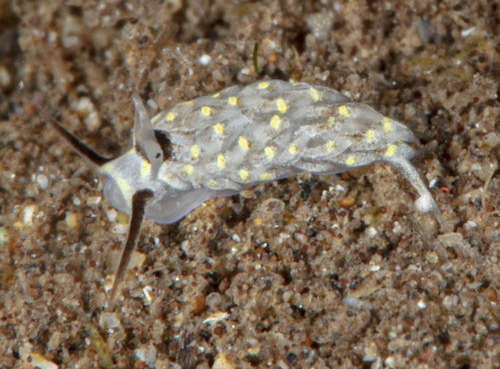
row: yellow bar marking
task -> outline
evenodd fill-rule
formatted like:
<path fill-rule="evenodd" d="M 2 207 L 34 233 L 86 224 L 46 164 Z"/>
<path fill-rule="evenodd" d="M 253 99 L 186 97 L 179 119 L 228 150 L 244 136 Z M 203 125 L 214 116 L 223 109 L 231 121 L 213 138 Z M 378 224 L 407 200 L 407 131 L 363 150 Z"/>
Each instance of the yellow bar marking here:
<path fill-rule="evenodd" d="M 271 173 L 267 172 L 265 172 L 260 176 L 260 180 L 264 181 L 270 179 L 271 177 Z"/>
<path fill-rule="evenodd" d="M 375 131 L 371 129 L 366 132 L 366 141 L 369 143 L 373 142 L 375 138 Z"/>
<path fill-rule="evenodd" d="M 104 173 L 110 173 L 114 170 L 115 166 L 112 162 L 109 162 L 105 164 L 99 169 Z"/>
<path fill-rule="evenodd" d="M 230 96 L 232 97 L 229 97 L 228 101 L 230 105 L 236 106 L 238 103 L 238 98 L 234 96 Z"/>
<path fill-rule="evenodd" d="M 216 93 L 212 95 L 215 99 L 216 98 L 220 97 L 220 93 Z"/>
<path fill-rule="evenodd" d="M 131 204 L 131 200 L 133 195 L 132 191 L 132 187 L 130 186 L 129 182 L 121 177 L 113 177 L 121 192 L 125 199 L 127 199 L 127 203 Z"/>
<path fill-rule="evenodd" d="M 346 160 L 346 165 L 351 166 L 356 164 L 357 162 L 357 158 L 354 156 L 349 156 Z"/>
<path fill-rule="evenodd" d="M 143 160 L 141 164 L 141 169 L 140 174 L 141 178 L 145 179 L 149 174 L 151 165 L 148 161 L 144 160 Z"/>
<path fill-rule="evenodd" d="M 278 130 L 280 126 L 280 122 L 281 120 L 279 116 L 278 115 L 274 115 L 271 120 L 270 123 L 271 127 L 277 130 Z"/>
<path fill-rule="evenodd" d="M 166 121 L 168 122 L 172 122 L 175 118 L 175 114 L 172 112 L 168 112 L 170 113 L 167 113 L 166 117 Z"/>
<path fill-rule="evenodd" d="M 201 110 L 201 111 L 203 115 L 208 117 L 209 116 L 212 114 L 212 109 L 208 106 L 203 106 Z"/>
<path fill-rule="evenodd" d="M 267 146 L 264 151 L 265 151 L 266 156 L 270 159 L 272 159 L 274 156 L 274 150 L 271 148 L 273 147 Z"/>
<path fill-rule="evenodd" d="M 294 156 L 297 155 L 299 150 L 298 149 L 297 145 L 293 144 L 290 144 L 288 150 L 290 154 Z"/>
<path fill-rule="evenodd" d="M 338 147 L 336 143 L 333 141 L 328 141 L 325 146 L 326 146 L 327 152 L 330 153 Z"/>
<path fill-rule="evenodd" d="M 221 136 L 224 135 L 224 129 L 222 124 L 220 123 L 218 123 L 214 125 L 213 128 L 216 134 Z"/>
<path fill-rule="evenodd" d="M 238 143 L 242 150 L 247 151 L 249 148 L 249 143 L 247 139 L 245 137 L 241 136 L 240 135 L 238 142 Z"/>
<path fill-rule="evenodd" d="M 194 170 L 193 166 L 191 165 L 185 165 L 183 169 L 183 172 L 187 175 L 191 174 Z"/>
<path fill-rule="evenodd" d="M 284 100 L 280 98 L 279 97 L 276 101 L 277 108 L 279 112 L 283 114 L 286 113 L 287 109 L 287 106 Z"/>
<path fill-rule="evenodd" d="M 268 82 L 260 82 L 258 85 L 259 88 L 261 89 L 265 89 L 269 87 L 270 83 Z"/>
<path fill-rule="evenodd" d="M 338 110 L 340 115 L 344 117 L 349 117 L 350 115 L 349 111 L 346 105 L 341 105 L 343 106 L 340 106 Z"/>
<path fill-rule="evenodd" d="M 160 113 L 156 115 L 155 115 L 151 121 L 153 124 L 156 123 L 161 116 L 161 113 Z"/>
<path fill-rule="evenodd" d="M 217 163 L 218 167 L 222 169 L 223 168 L 227 166 L 227 162 L 225 158 L 222 154 L 219 154 L 217 158 Z"/>
<path fill-rule="evenodd" d="M 386 133 L 388 133 L 392 132 L 392 124 L 389 118 L 388 117 L 384 117 L 383 120 L 383 128 Z"/>
<path fill-rule="evenodd" d="M 210 186 L 208 187 L 215 187 L 217 183 L 217 181 L 212 179 L 212 181 L 211 179 L 208 185 Z"/>
<path fill-rule="evenodd" d="M 241 169 L 243 170 L 240 170 L 239 174 L 241 179 L 246 180 L 248 179 L 248 175 L 249 175 L 247 170 Z"/>
<path fill-rule="evenodd" d="M 196 145 L 192 145 L 191 148 L 191 154 L 193 158 L 197 159 L 199 156 L 199 147 Z"/>
<path fill-rule="evenodd" d="M 386 150 L 384 155 L 387 157 L 389 157 L 393 156 L 396 152 L 398 148 L 398 146 L 394 144 L 391 144 Z"/>
<path fill-rule="evenodd" d="M 316 102 L 320 100 L 321 98 L 321 96 L 318 90 L 312 87 L 309 90 L 310 95 L 313 100 L 314 101 Z"/>

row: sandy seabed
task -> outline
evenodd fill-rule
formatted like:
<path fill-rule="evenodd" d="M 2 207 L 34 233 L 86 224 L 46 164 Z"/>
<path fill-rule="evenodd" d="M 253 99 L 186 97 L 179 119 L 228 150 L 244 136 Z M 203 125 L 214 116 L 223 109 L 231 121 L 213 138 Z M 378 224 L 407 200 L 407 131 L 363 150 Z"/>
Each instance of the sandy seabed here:
<path fill-rule="evenodd" d="M 499 243 L 500 183 L 497 172 L 499 152 L 500 5 L 494 1 L 255 1 L 13 1 L 0 0 L 0 368 L 306 368 L 500 368 Z M 152 115 L 179 102 L 214 93 L 226 86 L 250 83 L 265 77 L 327 85 L 408 125 L 420 140 L 420 156 L 413 161 L 431 190 L 450 230 L 441 230 L 432 215 L 419 213 L 415 207 L 416 193 L 394 168 L 382 163 L 332 177 L 305 175 L 260 185 L 237 196 L 208 201 L 176 224 L 162 226 L 147 220 L 119 301 L 109 309 L 105 290 L 114 273 L 127 226 L 127 215 L 115 211 L 103 198 L 99 179 L 50 127 L 47 118 L 53 116 L 100 153 L 115 157 L 127 148 L 133 119 L 132 92 L 140 93 Z M 254 43 L 259 45 L 257 54 L 258 74 L 254 66 Z"/>

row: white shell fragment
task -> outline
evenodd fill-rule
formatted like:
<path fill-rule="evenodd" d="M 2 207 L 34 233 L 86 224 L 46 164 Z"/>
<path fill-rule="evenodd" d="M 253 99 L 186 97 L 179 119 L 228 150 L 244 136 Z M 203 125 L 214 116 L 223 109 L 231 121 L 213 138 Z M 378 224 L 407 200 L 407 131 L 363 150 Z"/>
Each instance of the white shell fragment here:
<path fill-rule="evenodd" d="M 217 312 L 211 315 L 203 321 L 204 324 L 209 323 L 207 324 L 213 325 L 225 319 L 229 319 L 227 318 L 231 315 L 229 313 L 225 312 Z"/>

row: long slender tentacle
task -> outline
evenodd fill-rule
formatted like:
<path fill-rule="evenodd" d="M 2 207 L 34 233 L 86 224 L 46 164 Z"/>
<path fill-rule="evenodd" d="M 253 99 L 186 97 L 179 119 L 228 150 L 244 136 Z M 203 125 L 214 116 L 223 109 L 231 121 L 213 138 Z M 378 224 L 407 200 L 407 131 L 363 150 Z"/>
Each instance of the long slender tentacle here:
<path fill-rule="evenodd" d="M 100 167 L 113 159 L 105 157 L 99 154 L 85 144 L 61 125 L 53 119 L 48 120 L 51 124 L 71 146 L 84 158 L 94 165 Z"/>
<path fill-rule="evenodd" d="M 112 289 L 109 295 L 109 300 L 112 302 L 120 288 L 129 264 L 132 254 L 136 247 L 141 230 L 142 223 L 145 217 L 145 208 L 149 199 L 153 197 L 153 192 L 148 189 L 136 192 L 133 196 L 132 201 L 131 214 L 127 239 L 120 258 L 119 266 L 115 275 Z"/>

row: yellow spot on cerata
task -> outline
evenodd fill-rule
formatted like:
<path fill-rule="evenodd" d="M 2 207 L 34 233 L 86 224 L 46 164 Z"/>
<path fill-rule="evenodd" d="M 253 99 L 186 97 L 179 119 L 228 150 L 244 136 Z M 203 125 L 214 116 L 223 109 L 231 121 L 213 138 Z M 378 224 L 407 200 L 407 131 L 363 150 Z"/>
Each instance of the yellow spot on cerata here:
<path fill-rule="evenodd" d="M 238 102 L 238 98 L 234 96 L 230 96 L 232 97 L 229 97 L 228 101 L 230 105 L 236 106 Z"/>
<path fill-rule="evenodd" d="M 280 98 L 279 97 L 276 101 L 277 108 L 279 112 L 283 114 L 286 113 L 287 109 L 287 106 L 284 100 Z"/>
<path fill-rule="evenodd" d="M 263 224 L 263 220 L 260 218 L 255 218 L 254 220 L 254 224 L 257 226 L 259 226 Z"/>
<path fill-rule="evenodd" d="M 141 164 L 141 169 L 140 174 L 143 179 L 147 177 L 149 174 L 151 165 L 148 161 L 144 160 Z"/>
<path fill-rule="evenodd" d="M 398 148 L 397 145 L 393 144 L 394 145 L 391 145 L 386 149 L 385 154 L 386 157 L 390 157 L 394 155 L 396 152 Z"/>
<path fill-rule="evenodd" d="M 215 99 L 216 98 L 220 97 L 220 93 L 216 93 L 212 95 Z"/>
<path fill-rule="evenodd" d="M 295 156 L 296 155 L 297 155 L 299 150 L 298 149 L 297 145 L 293 144 L 290 144 L 288 150 L 290 154 Z"/>
<path fill-rule="evenodd" d="M 341 106 L 340 106 L 338 110 L 340 115 L 345 117 L 349 117 L 350 115 L 349 111 L 347 107 L 348 106 L 343 105 Z"/>
<path fill-rule="evenodd" d="M 336 143 L 333 141 L 328 141 L 325 146 L 326 146 L 327 152 L 330 153 L 338 147 Z"/>
<path fill-rule="evenodd" d="M 238 143 L 242 150 L 247 151 L 249 148 L 249 143 L 247 139 L 245 137 L 241 136 L 240 135 L 238 142 Z"/>
<path fill-rule="evenodd" d="M 215 187 L 217 185 L 217 181 L 212 179 L 213 180 L 210 180 L 208 185 L 210 186 L 208 187 Z"/>
<path fill-rule="evenodd" d="M 224 129 L 222 124 L 218 123 L 213 126 L 213 128 L 215 133 L 221 136 L 224 135 Z"/>
<path fill-rule="evenodd" d="M 168 112 L 170 113 L 167 113 L 166 117 L 166 121 L 168 122 L 172 122 L 175 118 L 175 114 L 172 112 Z"/>
<path fill-rule="evenodd" d="M 356 164 L 357 162 L 357 160 L 355 156 L 349 156 L 346 160 L 346 165 L 351 166 Z"/>
<path fill-rule="evenodd" d="M 298 82 L 292 82 L 292 86 L 297 86 L 301 83 Z"/>
<path fill-rule="evenodd" d="M 183 169 L 183 172 L 187 175 L 191 174 L 194 170 L 193 166 L 191 165 L 185 165 Z"/>
<path fill-rule="evenodd" d="M 373 141 L 375 138 L 375 131 L 370 129 L 366 133 L 366 141 L 369 143 L 373 142 Z"/>
<path fill-rule="evenodd" d="M 389 118 L 385 117 L 383 119 L 383 128 L 386 133 L 390 133 L 392 130 L 392 124 Z"/>
<path fill-rule="evenodd" d="M 223 168 L 227 166 L 227 162 L 225 158 L 222 154 L 219 154 L 217 158 L 217 164 L 219 168 Z"/>
<path fill-rule="evenodd" d="M 212 109 L 208 106 L 203 106 L 201 110 L 202 114 L 205 116 L 210 116 L 212 113 Z"/>
<path fill-rule="evenodd" d="M 196 145 L 192 145 L 191 148 L 191 154 L 193 158 L 197 159 L 199 156 L 199 147 Z"/>
<path fill-rule="evenodd" d="M 313 100 L 314 101 L 316 102 L 320 100 L 321 97 L 319 91 L 316 89 L 312 87 L 309 90 L 310 95 Z"/>
<path fill-rule="evenodd" d="M 267 146 L 264 151 L 265 151 L 266 156 L 270 159 L 272 159 L 274 157 L 274 153 L 273 149 L 269 146 Z"/>
<path fill-rule="evenodd" d="M 171 173 L 167 173 L 169 174 L 160 171 L 158 174 L 158 177 L 160 180 L 165 182 L 172 187 L 176 187 L 173 184 L 172 177 Z"/>
<path fill-rule="evenodd" d="M 241 179 L 246 180 L 248 179 L 248 171 L 243 169 L 241 170 L 240 170 L 239 174 L 241 178 Z"/>
<path fill-rule="evenodd" d="M 332 128 L 335 124 L 335 117 L 332 116 L 328 118 L 328 128 Z"/>
<path fill-rule="evenodd" d="M 260 82 L 258 85 L 259 88 L 261 89 L 265 89 L 269 87 L 270 83 L 268 82 Z"/>
<path fill-rule="evenodd" d="M 278 130 L 280 126 L 280 122 L 281 120 L 279 116 L 278 115 L 274 115 L 271 120 L 270 123 L 271 127 L 277 130 Z"/>
<path fill-rule="evenodd" d="M 271 173 L 267 172 L 265 172 L 260 176 L 260 180 L 264 181 L 270 179 L 271 177 Z"/>

